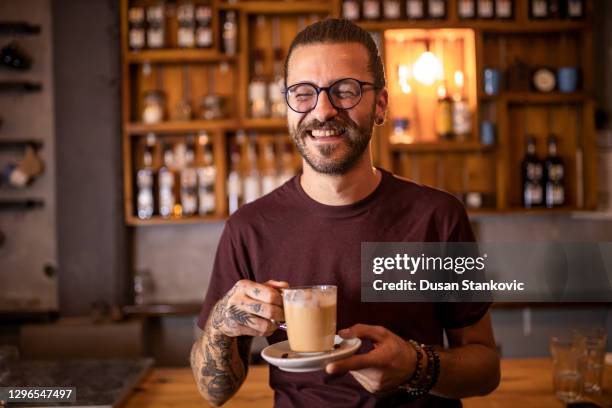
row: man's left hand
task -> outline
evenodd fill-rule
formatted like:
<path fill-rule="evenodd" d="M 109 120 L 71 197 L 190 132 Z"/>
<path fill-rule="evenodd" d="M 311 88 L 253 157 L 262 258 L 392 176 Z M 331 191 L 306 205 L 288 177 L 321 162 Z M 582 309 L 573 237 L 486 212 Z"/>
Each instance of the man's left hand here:
<path fill-rule="evenodd" d="M 368 391 L 372 393 L 383 393 L 405 383 L 414 371 L 416 363 L 416 352 L 412 346 L 403 339 L 383 327 L 358 324 L 343 330 L 338 333 L 342 338 L 351 338 L 355 337 L 371 339 L 375 347 L 369 353 L 354 355 L 345 359 L 327 364 L 326 369 L 327 374 L 342 374 L 348 372 Z"/>

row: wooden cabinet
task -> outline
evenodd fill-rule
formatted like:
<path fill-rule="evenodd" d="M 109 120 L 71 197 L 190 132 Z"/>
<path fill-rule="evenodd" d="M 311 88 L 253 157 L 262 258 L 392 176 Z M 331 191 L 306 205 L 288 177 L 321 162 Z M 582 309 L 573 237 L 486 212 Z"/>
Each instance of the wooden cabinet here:
<path fill-rule="evenodd" d="M 343 4 L 342 0 L 322 1 L 238 1 L 234 2 L 193 0 L 193 4 L 210 4 L 212 12 L 213 45 L 209 49 L 177 48 L 177 29 L 176 8 L 181 2 L 167 2 L 165 26 L 166 48 L 130 50 L 128 12 L 130 7 L 163 4 L 153 0 L 121 0 L 123 103 L 123 142 L 125 201 L 125 216 L 129 225 L 145 225 L 198 222 L 223 219 L 228 216 L 226 183 L 229 163 L 229 143 L 236 131 L 257 132 L 257 144 L 287 141 L 286 121 L 282 118 L 253 118 L 249 112 L 248 85 L 254 74 L 254 51 L 261 58 L 262 74 L 268 80 L 273 78 L 275 49 L 280 47 L 284 59 L 290 43 L 301 27 L 328 16 L 341 16 Z M 596 178 L 594 146 L 592 58 L 591 1 L 585 1 L 585 18 L 580 20 L 559 19 L 529 20 L 528 0 L 513 1 L 513 19 L 460 19 L 457 14 L 458 0 L 450 0 L 446 2 L 446 18 L 440 19 L 356 21 L 363 27 L 381 37 L 382 53 L 388 63 L 392 47 L 386 46 L 390 30 L 415 29 L 431 32 L 456 29 L 470 37 L 464 52 L 468 103 L 472 112 L 472 132 L 462 140 L 432 140 L 408 144 L 393 144 L 388 140 L 393 131 L 392 116 L 375 133 L 373 147 L 377 164 L 416 181 L 447 190 L 463 198 L 470 192 L 482 193 L 487 199 L 482 204 L 489 211 L 522 211 L 520 163 L 524 153 L 525 137 L 530 134 L 536 138 L 539 156 L 545 156 L 545 140 L 552 132 L 559 138 L 559 150 L 566 166 L 566 210 L 594 209 L 596 202 Z M 153 133 L 160 139 L 173 143 L 205 130 L 212 141 L 216 169 L 216 208 L 213 214 L 202 216 L 138 219 L 135 209 L 135 176 L 148 134 Z M 540 67 L 558 68 L 565 66 L 577 67 L 581 75 L 580 87 L 573 93 L 552 92 L 545 93 L 534 91 L 529 81 L 534 69 Z M 165 96 L 165 119 L 151 125 L 142 121 L 144 94 L 150 90 L 162 90 Z M 236 55 L 224 54 L 222 23 L 229 13 L 235 13 L 238 29 L 238 42 Z M 225 102 L 226 116 L 212 120 L 204 118 L 201 111 L 202 98 L 212 92 Z M 486 68 L 496 68 L 503 76 L 498 95 L 485 95 L 483 73 Z M 491 145 L 481 143 L 480 125 L 484 121 L 494 122 L 497 141 Z M 192 120 L 178 120 L 173 113 L 182 100 L 188 100 L 193 114 Z M 387 77 L 396 81 L 395 66 L 386 65 Z M 153 167 L 161 166 L 161 157 L 158 152 Z M 201 154 L 196 151 L 196 164 Z"/>

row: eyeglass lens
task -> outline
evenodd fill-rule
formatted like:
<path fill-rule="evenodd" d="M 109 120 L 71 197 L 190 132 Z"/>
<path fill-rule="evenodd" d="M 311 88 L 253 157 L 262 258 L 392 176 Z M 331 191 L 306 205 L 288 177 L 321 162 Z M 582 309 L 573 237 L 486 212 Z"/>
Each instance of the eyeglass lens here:
<path fill-rule="evenodd" d="M 331 103 L 335 108 L 344 110 L 349 109 L 357 105 L 360 101 L 362 92 L 360 83 L 353 79 L 344 79 L 333 84 L 327 91 L 328 97 Z M 302 113 L 307 112 L 315 108 L 318 100 L 317 88 L 311 84 L 297 84 L 287 89 L 287 101 L 290 107 L 295 111 Z"/>

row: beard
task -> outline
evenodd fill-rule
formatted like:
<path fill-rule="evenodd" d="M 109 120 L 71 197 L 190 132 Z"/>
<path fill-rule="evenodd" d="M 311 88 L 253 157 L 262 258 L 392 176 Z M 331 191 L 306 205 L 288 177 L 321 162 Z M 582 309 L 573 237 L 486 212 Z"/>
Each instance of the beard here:
<path fill-rule="evenodd" d="M 322 174 L 339 175 L 344 174 L 354 167 L 368 146 L 372 136 L 375 109 L 373 109 L 365 126 L 360 126 L 347 116 L 345 112 L 341 112 L 332 119 L 324 122 L 314 119 L 289 129 L 290 134 L 300 154 L 312 169 Z M 340 136 L 341 140 L 337 143 L 333 143 L 317 145 L 308 144 L 307 140 L 312 137 L 309 132 L 313 130 L 331 130 L 339 132 L 345 131 Z M 340 153 L 344 148 L 344 152 Z"/>

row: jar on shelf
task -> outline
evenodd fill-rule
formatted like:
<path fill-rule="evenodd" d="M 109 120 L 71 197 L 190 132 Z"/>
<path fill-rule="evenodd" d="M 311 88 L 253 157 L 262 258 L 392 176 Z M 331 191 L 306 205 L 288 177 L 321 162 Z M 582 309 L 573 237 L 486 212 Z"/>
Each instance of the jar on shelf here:
<path fill-rule="evenodd" d="M 150 90 L 145 93 L 143 99 L 143 106 L 141 118 L 143 123 L 149 124 L 153 124 L 158 123 L 164 120 L 165 116 L 165 96 L 163 92 L 158 90 Z"/>
<path fill-rule="evenodd" d="M 205 120 L 210 120 L 221 119 L 227 116 L 225 110 L 226 109 L 224 97 L 214 94 L 210 94 L 202 97 L 200 108 L 200 117 Z"/>

